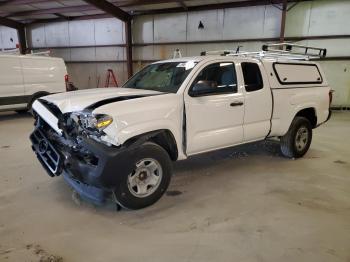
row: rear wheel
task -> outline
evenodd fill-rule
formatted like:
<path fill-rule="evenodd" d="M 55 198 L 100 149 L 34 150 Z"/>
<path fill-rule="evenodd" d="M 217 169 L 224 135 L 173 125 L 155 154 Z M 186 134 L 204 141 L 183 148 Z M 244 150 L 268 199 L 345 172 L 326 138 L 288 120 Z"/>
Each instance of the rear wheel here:
<path fill-rule="evenodd" d="M 133 170 L 128 174 L 122 174 L 121 182 L 115 192 L 116 199 L 121 206 L 130 209 L 140 209 L 151 205 L 160 199 L 168 187 L 170 182 L 172 172 L 171 161 L 169 155 L 163 148 L 156 144 L 151 142 L 146 142 L 137 149 L 133 157 L 129 160 L 133 162 Z"/>
<path fill-rule="evenodd" d="M 280 140 L 281 144 L 280 143 L 281 150 L 283 155 L 290 158 L 299 158 L 305 155 L 309 148 L 312 140 L 312 127 L 310 121 L 304 117 L 295 117 L 288 131 Z"/>

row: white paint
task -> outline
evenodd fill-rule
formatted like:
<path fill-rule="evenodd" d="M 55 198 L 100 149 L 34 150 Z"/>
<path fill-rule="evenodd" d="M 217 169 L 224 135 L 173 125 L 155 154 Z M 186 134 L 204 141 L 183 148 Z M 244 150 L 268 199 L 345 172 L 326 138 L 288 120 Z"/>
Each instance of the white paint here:
<path fill-rule="evenodd" d="M 139 135 L 158 130 L 169 130 L 173 135 L 176 141 L 180 159 L 186 158 L 187 156 L 263 139 L 269 134 L 271 112 L 274 108 L 270 136 L 281 136 L 286 133 L 295 115 L 301 110 L 307 108 L 314 108 L 317 116 L 317 124 L 321 124 L 327 119 L 329 112 L 329 100 L 328 93 L 330 89 L 325 79 L 324 72 L 320 69 L 324 83 L 308 85 L 301 84 L 283 85 L 278 82 L 272 68 L 275 59 L 264 59 L 260 60 L 249 58 L 214 56 L 197 57 L 171 59 L 161 62 L 187 62 L 194 61 L 198 63 L 189 74 L 180 87 L 176 94 L 170 94 L 138 89 L 116 88 L 87 90 L 53 95 L 44 98 L 57 106 L 64 113 L 80 111 L 99 101 L 111 98 L 134 95 L 147 95 L 144 97 L 109 103 L 96 108 L 92 114 L 107 114 L 113 118 L 113 123 L 105 130 L 109 140 L 113 140 L 115 145 L 123 144 L 129 139 Z M 196 97 L 191 97 L 188 93 L 197 75 L 207 66 L 214 63 L 234 63 L 236 68 L 238 89 L 236 93 L 218 94 Z M 262 73 L 264 85 L 263 89 L 251 92 L 246 92 L 242 72 L 240 66 L 242 62 L 257 63 Z M 184 107 L 186 114 L 186 152 L 183 147 L 183 121 Z M 234 102 L 244 102 L 241 106 L 230 106 Z M 37 111 L 46 121 L 45 114 L 41 114 L 40 107 Z M 271 93 L 273 91 L 274 103 L 273 108 Z M 313 62 L 302 62 L 306 64 L 313 64 Z M 297 69 L 294 74 L 300 74 Z M 299 76 L 293 74 L 293 79 Z"/>
<path fill-rule="evenodd" d="M 0 98 L 6 98 L 20 96 L 26 96 L 30 97 L 39 92 L 53 93 L 64 92 L 66 89 L 65 81 L 64 77 L 67 73 L 65 65 L 62 59 L 58 58 L 44 57 L 28 55 L 24 56 L 12 55 L 0 55 Z M 10 109 L 17 109 L 27 107 L 27 104 L 22 104 L 18 105 L 8 105 L 0 106 L 0 110 Z"/>
<path fill-rule="evenodd" d="M 36 112 L 45 120 L 45 122 L 49 124 L 57 133 L 61 135 L 62 134 L 62 130 L 58 127 L 58 118 L 54 115 L 41 103 L 37 100 L 33 103 L 32 109 Z"/>

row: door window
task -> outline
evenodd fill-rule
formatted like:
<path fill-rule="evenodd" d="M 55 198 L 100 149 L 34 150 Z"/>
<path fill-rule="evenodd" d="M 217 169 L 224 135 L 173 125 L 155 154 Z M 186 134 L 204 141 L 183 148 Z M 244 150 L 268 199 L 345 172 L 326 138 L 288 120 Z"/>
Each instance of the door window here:
<path fill-rule="evenodd" d="M 258 64 L 254 63 L 244 62 L 242 63 L 241 64 L 242 70 L 245 84 L 245 88 L 247 92 L 251 92 L 259 90 L 263 88 L 263 82 L 260 70 Z"/>
<path fill-rule="evenodd" d="M 203 69 L 196 78 L 189 92 L 189 96 L 198 96 L 219 94 L 226 93 L 233 93 L 237 92 L 237 84 L 235 68 L 233 63 L 229 62 L 228 63 L 215 63 L 208 66 Z"/>

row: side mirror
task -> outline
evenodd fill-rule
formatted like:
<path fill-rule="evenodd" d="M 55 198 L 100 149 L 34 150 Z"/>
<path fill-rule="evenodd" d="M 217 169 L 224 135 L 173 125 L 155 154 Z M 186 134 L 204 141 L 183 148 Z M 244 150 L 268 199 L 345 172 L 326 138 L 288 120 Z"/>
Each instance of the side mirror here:
<path fill-rule="evenodd" d="M 217 84 L 215 81 L 213 81 L 199 80 L 192 88 L 190 94 L 192 96 L 198 96 L 207 94 L 211 93 L 216 90 Z"/>

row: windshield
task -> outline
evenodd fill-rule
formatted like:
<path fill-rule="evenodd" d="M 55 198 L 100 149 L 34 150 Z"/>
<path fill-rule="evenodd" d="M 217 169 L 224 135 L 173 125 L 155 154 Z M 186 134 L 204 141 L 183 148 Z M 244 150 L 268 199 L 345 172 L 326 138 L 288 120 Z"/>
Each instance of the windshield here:
<path fill-rule="evenodd" d="M 185 79 L 192 70 L 197 63 L 193 61 L 189 61 L 187 62 L 172 62 L 160 63 L 152 64 L 146 67 L 132 77 L 123 87 L 128 88 L 141 89 L 172 93 L 176 93 Z"/>

